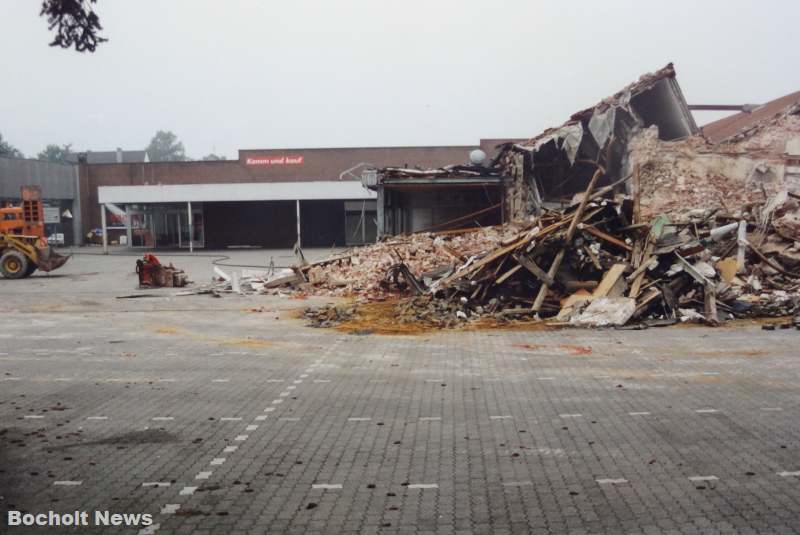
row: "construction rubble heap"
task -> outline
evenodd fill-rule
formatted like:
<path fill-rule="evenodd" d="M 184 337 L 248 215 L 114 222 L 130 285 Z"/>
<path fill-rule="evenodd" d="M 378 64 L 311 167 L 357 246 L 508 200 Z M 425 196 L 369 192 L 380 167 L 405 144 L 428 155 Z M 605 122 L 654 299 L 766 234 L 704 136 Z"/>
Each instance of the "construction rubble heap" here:
<path fill-rule="evenodd" d="M 712 325 L 729 318 L 797 315 L 800 297 L 800 196 L 783 192 L 759 205 L 747 206 L 734 214 L 697 210 L 683 221 L 670 221 L 662 215 L 647 223 L 636 223 L 637 202 L 626 195 L 610 196 L 611 186 L 592 191 L 591 184 L 578 203 L 561 210 L 549 210 L 524 227 L 494 227 L 456 234 L 422 234 L 361 248 L 355 253 L 299 268 L 309 281 L 301 286 L 308 292 L 382 299 L 392 292 L 408 296 L 397 305 L 397 321 L 415 321 L 446 328 L 480 317 L 489 316 L 499 319 L 538 317 L 562 324 L 585 326 L 659 325 L 698 320 Z"/>

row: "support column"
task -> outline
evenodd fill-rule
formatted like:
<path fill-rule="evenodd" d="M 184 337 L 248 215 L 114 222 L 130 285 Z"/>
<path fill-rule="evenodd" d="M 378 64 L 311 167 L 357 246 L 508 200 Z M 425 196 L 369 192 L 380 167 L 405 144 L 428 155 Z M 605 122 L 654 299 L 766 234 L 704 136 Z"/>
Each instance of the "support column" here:
<path fill-rule="evenodd" d="M 101 214 L 101 223 L 102 235 L 103 253 L 107 255 L 108 253 L 108 240 L 107 231 L 106 212 L 106 208 L 105 204 L 100 204 Z"/>
<path fill-rule="evenodd" d="M 126 204 L 125 206 L 126 218 L 126 226 L 127 246 L 128 248 L 132 247 L 132 235 L 131 214 L 130 205 Z"/>
<path fill-rule="evenodd" d="M 75 184 L 72 208 L 72 212 L 73 218 L 72 222 L 73 228 L 73 245 L 80 246 L 84 244 L 84 230 L 82 224 L 82 210 L 79 165 L 74 165 L 75 175 Z"/>
<path fill-rule="evenodd" d="M 379 185 L 377 189 L 377 200 L 376 204 L 377 210 L 377 239 L 379 240 L 384 233 L 385 220 L 384 205 L 384 193 L 383 186 Z"/>
<path fill-rule="evenodd" d="M 297 242 L 297 246 L 301 248 L 301 225 L 300 204 L 300 200 L 296 200 L 296 224 Z"/>
<path fill-rule="evenodd" d="M 193 220 L 192 207 L 191 202 L 187 202 L 188 219 L 189 233 L 189 250 L 191 254 L 193 251 L 194 232 L 193 231 Z"/>

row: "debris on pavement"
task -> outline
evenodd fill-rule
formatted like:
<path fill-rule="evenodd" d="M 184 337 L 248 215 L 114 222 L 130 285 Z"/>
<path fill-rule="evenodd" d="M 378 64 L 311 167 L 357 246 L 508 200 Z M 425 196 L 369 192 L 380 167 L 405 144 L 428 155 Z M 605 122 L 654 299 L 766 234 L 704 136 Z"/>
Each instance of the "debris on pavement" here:
<path fill-rule="evenodd" d="M 355 307 L 343 307 L 332 305 L 324 305 L 326 306 L 308 308 L 303 312 L 303 317 L 311 321 L 307 326 L 323 328 L 333 327 L 350 320 L 355 316 Z"/>
<path fill-rule="evenodd" d="M 142 259 L 137 259 L 136 264 L 136 272 L 138 276 L 139 284 L 139 288 L 168 287 L 183 287 L 190 283 L 188 276 L 183 270 L 174 267 L 171 263 L 167 265 L 162 264 L 154 254 L 149 253 L 145 253 Z"/>

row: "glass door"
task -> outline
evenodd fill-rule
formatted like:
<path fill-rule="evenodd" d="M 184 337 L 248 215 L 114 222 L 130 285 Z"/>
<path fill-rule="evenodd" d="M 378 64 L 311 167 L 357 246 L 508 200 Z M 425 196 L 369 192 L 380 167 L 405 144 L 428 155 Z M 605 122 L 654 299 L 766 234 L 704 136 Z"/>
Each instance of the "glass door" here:
<path fill-rule="evenodd" d="M 180 247 L 188 248 L 191 239 L 192 243 L 192 247 L 204 248 L 204 224 L 202 207 L 194 208 L 192 210 L 191 233 L 188 215 L 188 211 L 184 210 L 180 212 Z"/>

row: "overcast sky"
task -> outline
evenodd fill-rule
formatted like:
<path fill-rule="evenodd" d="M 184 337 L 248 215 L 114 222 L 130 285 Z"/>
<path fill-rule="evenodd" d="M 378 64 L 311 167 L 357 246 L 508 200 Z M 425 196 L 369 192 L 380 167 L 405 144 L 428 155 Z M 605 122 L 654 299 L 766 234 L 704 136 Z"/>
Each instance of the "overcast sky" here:
<path fill-rule="evenodd" d="M 481 137 L 530 137 L 565 121 L 571 113 L 594 104 L 640 76 L 673 61 L 688 103 L 744 103 L 765 101 L 800 89 L 800 53 L 796 33 L 800 2 L 716 1 L 578 1 L 568 2 L 508 1 L 389 1 L 99 0 L 95 7 L 109 41 L 92 54 L 48 47 L 52 35 L 39 15 L 40 0 L 1 0 L 0 17 L 0 134 L 30 157 L 49 143 L 71 143 L 78 150 L 143 149 L 157 129 L 173 130 L 185 144 L 188 155 L 197 159 L 213 151 L 234 159 L 238 148 L 262 148 L 476 144 Z M 700 125 L 716 117 L 708 113 L 696 116 Z"/>

